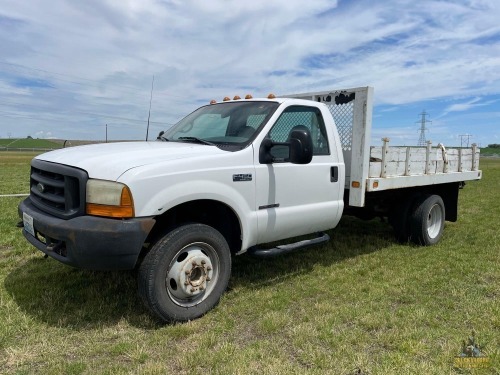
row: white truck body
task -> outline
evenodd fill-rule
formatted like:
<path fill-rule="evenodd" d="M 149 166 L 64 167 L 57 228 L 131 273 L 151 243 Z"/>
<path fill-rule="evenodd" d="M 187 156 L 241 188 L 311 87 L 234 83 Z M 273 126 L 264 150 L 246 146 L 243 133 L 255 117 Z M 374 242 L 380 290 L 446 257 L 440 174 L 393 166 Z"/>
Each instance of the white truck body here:
<path fill-rule="evenodd" d="M 380 147 L 370 146 L 373 88 L 361 88 L 291 95 L 282 98 L 236 99 L 202 107 L 182 120 L 154 142 L 132 142 L 83 146 L 59 150 L 37 156 L 32 162 L 31 195 L 18 206 L 27 240 L 44 253 L 68 265 L 93 269 L 127 269 L 139 267 L 139 292 L 152 312 L 163 320 L 185 320 L 199 317 L 217 303 L 228 282 L 232 255 L 249 251 L 256 256 L 276 255 L 306 246 L 307 240 L 288 246 L 262 251 L 258 245 L 335 228 L 344 212 L 365 218 L 385 215 L 393 226 L 398 240 L 430 245 L 440 240 L 445 220 L 456 221 L 458 192 L 464 181 L 480 179 L 479 150 L 475 145 L 470 149 L 446 149 L 443 145 L 422 147 L 390 147 L 387 138 Z"/>

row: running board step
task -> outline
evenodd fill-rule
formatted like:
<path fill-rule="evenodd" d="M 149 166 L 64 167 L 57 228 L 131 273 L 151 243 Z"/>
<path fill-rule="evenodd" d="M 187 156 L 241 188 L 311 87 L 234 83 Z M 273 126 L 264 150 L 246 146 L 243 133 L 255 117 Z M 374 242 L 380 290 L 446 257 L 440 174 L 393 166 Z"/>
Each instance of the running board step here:
<path fill-rule="evenodd" d="M 299 241 L 291 244 L 281 245 L 274 248 L 266 249 L 255 247 L 249 248 L 247 252 L 250 256 L 258 258 L 272 258 L 283 254 L 287 254 L 293 252 L 328 242 L 330 240 L 330 236 L 325 233 L 318 233 L 316 238 L 305 240 Z"/>

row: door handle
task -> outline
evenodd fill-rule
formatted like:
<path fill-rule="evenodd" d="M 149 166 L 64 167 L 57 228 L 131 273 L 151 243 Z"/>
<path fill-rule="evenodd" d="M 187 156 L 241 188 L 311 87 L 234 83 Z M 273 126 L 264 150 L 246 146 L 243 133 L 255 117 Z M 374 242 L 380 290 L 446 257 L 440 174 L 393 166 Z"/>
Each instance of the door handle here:
<path fill-rule="evenodd" d="M 338 182 L 338 166 L 334 166 L 332 167 L 331 168 L 331 182 Z"/>

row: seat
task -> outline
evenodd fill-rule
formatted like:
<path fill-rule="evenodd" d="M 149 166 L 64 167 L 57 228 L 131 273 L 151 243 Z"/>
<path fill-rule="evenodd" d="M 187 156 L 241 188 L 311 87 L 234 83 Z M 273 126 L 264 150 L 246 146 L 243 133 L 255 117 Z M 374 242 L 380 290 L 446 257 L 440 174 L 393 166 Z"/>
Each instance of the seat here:
<path fill-rule="evenodd" d="M 238 137 L 249 138 L 254 134 L 255 130 L 255 129 L 249 126 L 242 126 L 238 131 L 237 135 Z"/>
<path fill-rule="evenodd" d="M 287 138 L 287 142 L 290 142 L 292 132 L 296 130 L 302 130 L 309 131 L 309 128 L 307 126 L 303 125 L 296 125 L 294 126 L 293 126 L 289 133 Z"/>

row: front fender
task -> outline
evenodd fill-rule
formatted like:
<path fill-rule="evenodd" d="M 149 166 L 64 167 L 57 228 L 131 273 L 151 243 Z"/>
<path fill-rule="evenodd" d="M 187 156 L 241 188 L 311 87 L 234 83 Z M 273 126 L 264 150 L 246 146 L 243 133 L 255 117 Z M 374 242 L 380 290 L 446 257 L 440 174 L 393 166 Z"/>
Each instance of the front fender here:
<path fill-rule="evenodd" d="M 255 192 L 256 188 L 255 171 L 253 163 L 253 147 L 248 147 L 240 151 L 211 155 L 203 157 L 198 155 L 181 160 L 161 162 L 157 164 L 139 167 L 128 171 L 121 176 L 118 182 L 124 182 L 131 190 L 134 201 L 135 213 L 137 217 L 156 217 L 181 204 L 198 200 L 211 200 L 220 202 L 231 208 L 237 216 L 240 222 L 242 234 L 242 250 L 255 244 L 257 236 L 257 216 L 255 210 L 256 203 Z M 242 180 L 241 176 L 247 177 Z"/>
<path fill-rule="evenodd" d="M 255 204 L 253 189 L 249 186 L 245 188 L 242 183 L 236 188 L 220 182 L 203 180 L 188 181 L 181 182 L 171 185 L 160 191 L 150 198 L 145 206 L 138 212 L 136 212 L 137 216 L 143 216 L 160 215 L 181 204 L 198 200 L 211 200 L 223 203 L 233 210 L 239 220 L 242 233 L 242 250 L 255 245 L 257 236 L 257 220 L 254 208 Z"/>

